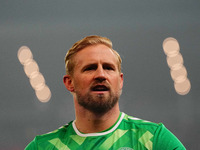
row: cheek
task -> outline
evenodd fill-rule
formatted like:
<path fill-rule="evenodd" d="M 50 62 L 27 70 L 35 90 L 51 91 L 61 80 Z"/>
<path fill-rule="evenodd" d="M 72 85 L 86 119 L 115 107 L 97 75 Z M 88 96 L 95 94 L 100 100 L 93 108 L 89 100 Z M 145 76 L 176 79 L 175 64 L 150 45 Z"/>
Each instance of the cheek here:
<path fill-rule="evenodd" d="M 112 79 L 112 81 L 113 85 L 112 83 L 113 88 L 117 90 L 120 89 L 121 89 L 121 80 L 117 77 L 116 79 L 115 77 L 113 81 Z"/>
<path fill-rule="evenodd" d="M 119 77 L 121 78 L 118 78 L 118 86 L 120 90 L 122 89 L 123 85 L 123 78 Z"/>
<path fill-rule="evenodd" d="M 74 88 L 82 91 L 86 90 L 89 86 L 89 81 L 85 78 L 80 78 L 75 80 L 77 81 L 75 82 L 74 83 Z"/>

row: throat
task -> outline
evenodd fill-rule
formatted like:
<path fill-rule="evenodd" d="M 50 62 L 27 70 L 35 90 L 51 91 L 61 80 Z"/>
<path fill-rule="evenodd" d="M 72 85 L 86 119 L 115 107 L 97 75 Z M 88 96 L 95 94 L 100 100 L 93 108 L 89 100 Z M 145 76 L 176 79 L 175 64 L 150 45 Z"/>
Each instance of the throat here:
<path fill-rule="evenodd" d="M 84 134 L 90 133 L 94 133 L 103 132 L 108 130 L 112 128 L 116 123 L 119 119 L 121 115 L 120 111 L 119 113 L 112 114 L 112 116 L 106 117 L 107 116 L 94 118 L 91 117 L 87 118 L 87 120 L 83 118 L 81 118 L 85 120 L 80 122 L 79 120 L 77 120 L 75 122 L 76 128 L 82 133 L 86 133 Z"/>

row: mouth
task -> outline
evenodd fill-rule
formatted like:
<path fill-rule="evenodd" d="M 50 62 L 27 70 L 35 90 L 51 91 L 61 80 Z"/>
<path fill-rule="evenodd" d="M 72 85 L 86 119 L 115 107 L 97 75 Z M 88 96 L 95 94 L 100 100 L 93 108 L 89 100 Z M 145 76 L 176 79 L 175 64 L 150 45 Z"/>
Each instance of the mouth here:
<path fill-rule="evenodd" d="M 96 92 L 106 92 L 110 90 L 109 87 L 108 87 L 104 85 L 95 85 L 97 86 L 93 86 L 91 89 L 91 91 Z"/>

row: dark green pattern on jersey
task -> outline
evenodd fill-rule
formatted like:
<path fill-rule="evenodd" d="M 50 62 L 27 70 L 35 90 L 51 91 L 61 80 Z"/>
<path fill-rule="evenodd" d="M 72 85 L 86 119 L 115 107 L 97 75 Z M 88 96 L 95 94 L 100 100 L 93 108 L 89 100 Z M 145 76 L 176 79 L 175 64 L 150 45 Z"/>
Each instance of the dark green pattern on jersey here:
<path fill-rule="evenodd" d="M 180 142 L 170 131 L 165 128 L 163 124 L 158 124 L 131 117 L 121 112 L 121 115 L 115 125 L 108 130 L 99 133 L 83 134 L 79 132 L 76 128 L 74 123 L 72 122 L 53 132 L 36 137 L 26 148 L 26 150 L 185 150 L 184 146 Z"/>

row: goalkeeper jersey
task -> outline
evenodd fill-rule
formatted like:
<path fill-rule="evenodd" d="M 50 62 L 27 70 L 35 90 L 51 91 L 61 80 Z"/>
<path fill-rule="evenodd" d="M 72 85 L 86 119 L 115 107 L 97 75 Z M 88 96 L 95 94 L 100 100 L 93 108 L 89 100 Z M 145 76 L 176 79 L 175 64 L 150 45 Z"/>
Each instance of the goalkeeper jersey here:
<path fill-rule="evenodd" d="M 35 138 L 24 150 L 186 150 L 180 141 L 161 123 L 158 124 L 150 122 L 133 117 L 129 116 L 125 113 L 121 113 L 117 121 L 113 126 L 106 130 L 98 133 L 91 133 L 85 134 L 80 132 L 76 127 L 74 121 L 52 132 L 43 135 L 37 136 Z"/>

